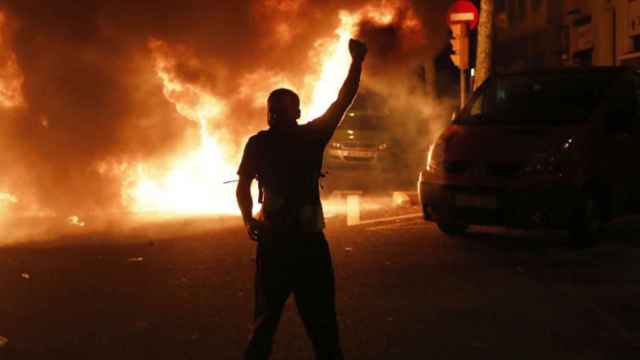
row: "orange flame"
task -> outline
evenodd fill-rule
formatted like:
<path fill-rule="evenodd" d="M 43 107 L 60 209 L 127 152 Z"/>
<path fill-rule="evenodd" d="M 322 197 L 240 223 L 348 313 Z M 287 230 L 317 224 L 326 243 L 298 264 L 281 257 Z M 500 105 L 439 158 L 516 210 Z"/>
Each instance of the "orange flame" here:
<path fill-rule="evenodd" d="M 85 227 L 86 223 L 80 219 L 80 217 L 76 215 L 74 215 L 67 218 L 67 222 L 70 226 L 71 225 L 79 227 Z"/>
<path fill-rule="evenodd" d="M 182 81 L 176 73 L 177 56 L 166 42 L 151 39 L 149 46 L 154 57 L 156 73 L 163 83 L 164 96 L 175 105 L 177 112 L 186 118 L 198 123 L 200 135 L 195 149 L 182 155 L 179 160 L 169 166 L 170 170 L 163 173 L 144 164 L 137 164 L 135 172 L 125 182 L 124 197 L 125 205 L 134 212 L 154 212 L 174 214 L 239 214 L 236 202 L 234 188 L 224 184 L 225 180 L 234 178 L 239 150 L 223 141 L 226 131 L 218 129 L 213 134 L 208 130 L 211 122 L 222 119 L 227 109 L 225 101 L 199 86 Z M 351 60 L 348 49 L 348 41 L 355 33 L 358 23 L 364 19 L 380 24 L 390 24 L 397 14 L 399 3 L 395 1 L 382 1 L 376 6 L 368 6 L 355 13 L 339 12 L 341 23 L 334 36 L 317 42 L 310 54 L 310 58 L 319 58 L 317 74 L 305 78 L 301 94 L 312 94 L 303 98 L 308 105 L 303 116 L 303 122 L 309 121 L 322 114 L 336 98 L 339 87 L 346 76 Z M 244 87 L 239 90 L 240 96 L 255 93 L 259 94 L 255 101 L 256 106 L 264 106 L 266 95 L 257 84 L 290 84 L 287 78 L 266 72 L 259 72 L 245 77 Z M 281 1 L 269 0 L 274 4 L 287 8 L 298 6 L 299 1 Z"/>
<path fill-rule="evenodd" d="M 335 100 L 337 88 L 346 76 L 351 62 L 348 46 L 349 41 L 356 33 L 359 23 L 365 20 L 380 26 L 389 25 L 396 19 L 403 3 L 399 1 L 381 1 L 376 4 L 370 4 L 353 13 L 342 10 L 339 14 L 341 24 L 335 32 L 335 38 L 327 39 L 317 42 L 311 56 L 322 59 L 318 65 L 321 75 L 308 78 L 306 82 L 312 89 L 312 98 L 303 118 L 308 122 L 321 115 L 331 104 Z M 415 14 L 411 10 L 407 15 L 402 28 L 414 30 L 420 24 Z"/>
<path fill-rule="evenodd" d="M 16 196 L 6 192 L 0 192 L 0 215 L 6 215 L 9 211 L 9 207 L 13 204 L 14 204 L 18 203 L 18 200 Z"/>
<path fill-rule="evenodd" d="M 0 106 L 8 108 L 15 107 L 23 105 L 22 88 L 22 84 L 24 80 L 22 73 L 17 63 L 16 57 L 13 51 L 9 49 L 5 37 L 5 29 L 7 21 L 6 16 L 0 11 Z"/>
<path fill-rule="evenodd" d="M 176 59 L 171 56 L 169 46 L 161 41 L 151 39 L 149 46 L 155 59 L 157 76 L 162 80 L 165 97 L 174 104 L 178 113 L 190 120 L 197 122 L 199 127 L 199 142 L 196 149 L 184 155 L 170 167 L 169 172 L 159 176 L 150 175 L 159 171 L 150 171 L 145 164 L 137 164 L 136 173 L 127 183 L 134 185 L 125 190 L 125 201 L 130 209 L 136 212 L 153 212 L 190 214 L 213 213 L 236 213 L 236 209 L 234 193 L 230 187 L 224 184 L 225 180 L 233 178 L 235 170 L 221 142 L 224 132 L 218 132 L 214 135 L 209 132 L 210 121 L 221 118 L 226 112 L 225 103 L 210 93 L 194 85 L 182 82 L 175 73 Z"/>

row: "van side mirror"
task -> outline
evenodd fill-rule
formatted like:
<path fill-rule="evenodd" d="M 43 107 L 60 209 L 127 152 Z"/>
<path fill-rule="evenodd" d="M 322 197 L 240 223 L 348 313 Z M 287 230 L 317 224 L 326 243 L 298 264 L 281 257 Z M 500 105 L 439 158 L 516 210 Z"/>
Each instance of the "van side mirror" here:
<path fill-rule="evenodd" d="M 607 133 L 611 134 L 632 133 L 632 123 L 633 115 L 628 111 L 621 109 L 611 109 L 606 113 L 605 124 L 605 128 Z"/>

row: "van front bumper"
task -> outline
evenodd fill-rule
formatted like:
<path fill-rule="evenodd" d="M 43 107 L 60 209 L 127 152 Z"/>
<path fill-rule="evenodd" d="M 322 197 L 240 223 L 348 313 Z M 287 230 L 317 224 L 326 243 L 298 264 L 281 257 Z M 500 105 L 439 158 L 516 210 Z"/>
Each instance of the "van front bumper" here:
<path fill-rule="evenodd" d="M 436 183 L 421 176 L 418 182 L 418 192 L 422 206 L 425 219 L 438 222 L 462 223 L 472 225 L 502 226 L 516 228 L 566 228 L 569 223 L 569 219 L 579 196 L 577 187 L 566 184 L 518 184 L 502 187 L 481 187 L 456 184 Z"/>

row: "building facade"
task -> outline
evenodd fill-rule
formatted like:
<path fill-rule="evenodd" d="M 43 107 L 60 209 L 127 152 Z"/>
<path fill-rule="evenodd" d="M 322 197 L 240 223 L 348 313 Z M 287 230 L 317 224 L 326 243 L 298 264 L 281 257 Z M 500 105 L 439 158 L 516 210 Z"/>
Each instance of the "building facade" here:
<path fill-rule="evenodd" d="M 495 67 L 498 72 L 520 71 L 530 69 L 568 66 L 611 65 L 624 65 L 640 67 L 640 0 L 495 0 Z"/>

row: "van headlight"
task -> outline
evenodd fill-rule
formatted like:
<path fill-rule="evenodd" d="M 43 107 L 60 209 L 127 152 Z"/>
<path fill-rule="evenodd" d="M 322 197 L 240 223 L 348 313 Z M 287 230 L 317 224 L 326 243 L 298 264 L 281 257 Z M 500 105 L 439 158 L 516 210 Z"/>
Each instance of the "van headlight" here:
<path fill-rule="evenodd" d="M 444 146 L 440 142 L 436 142 L 430 146 L 427 156 L 427 163 L 426 168 L 428 172 L 435 172 L 439 170 L 442 166 L 444 159 Z"/>
<path fill-rule="evenodd" d="M 336 149 L 340 149 L 342 148 L 342 144 L 337 142 L 331 142 L 330 145 L 331 148 Z"/>
<path fill-rule="evenodd" d="M 388 144 L 384 143 L 382 145 L 381 143 L 378 147 L 378 150 L 383 151 L 387 149 L 388 148 Z"/>

